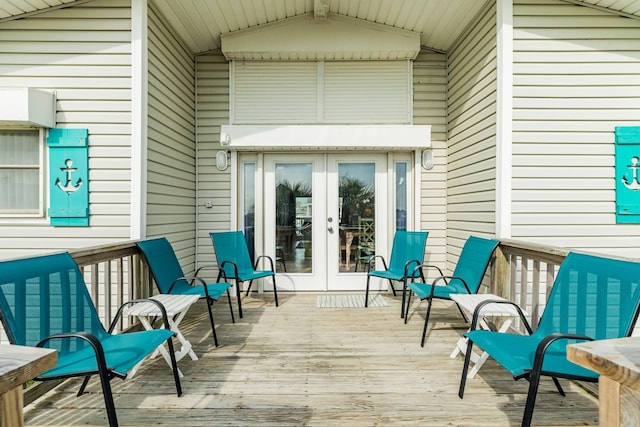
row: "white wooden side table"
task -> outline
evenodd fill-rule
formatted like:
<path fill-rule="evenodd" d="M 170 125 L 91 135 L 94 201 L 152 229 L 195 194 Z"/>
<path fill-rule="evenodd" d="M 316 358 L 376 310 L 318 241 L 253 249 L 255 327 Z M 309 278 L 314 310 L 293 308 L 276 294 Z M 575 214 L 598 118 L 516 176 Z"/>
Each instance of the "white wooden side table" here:
<path fill-rule="evenodd" d="M 492 317 L 501 318 L 502 322 L 498 328 L 498 332 L 505 332 L 512 324 L 515 318 L 520 318 L 516 308 L 509 304 L 488 304 L 483 307 L 482 312 L 482 316 L 479 320 L 479 325 L 482 329 L 489 330 L 493 330 L 486 321 L 486 317 Z M 477 305 L 488 300 L 493 300 L 506 301 L 505 299 L 493 294 L 456 294 L 451 296 L 452 300 L 458 304 L 462 310 L 470 314 L 471 319 Z M 489 357 L 488 353 L 484 352 L 480 354 L 472 352 L 470 359 L 474 366 L 469 371 L 467 377 L 472 379 Z M 458 341 L 450 357 L 455 358 L 459 354 L 465 354 L 467 347 L 467 339 L 463 336 Z M 523 309 L 523 313 L 526 317 L 527 313 Z"/>
<path fill-rule="evenodd" d="M 149 298 L 159 301 L 164 306 L 168 317 L 168 322 L 171 330 L 176 333 L 176 337 L 182 345 L 181 349 L 175 351 L 176 361 L 179 361 L 188 354 L 192 360 L 199 360 L 193 349 L 191 343 L 186 339 L 179 329 L 179 325 L 192 305 L 199 299 L 199 295 L 182 295 L 160 294 Z M 137 317 L 146 330 L 154 329 L 152 323 L 154 319 L 161 316 L 160 308 L 155 304 L 151 302 L 142 302 L 128 307 L 124 310 L 126 315 Z M 170 355 L 163 345 L 158 346 L 157 350 L 149 357 L 153 358 L 160 354 L 171 367 L 171 362 Z M 140 365 L 140 364 L 132 369 L 130 377 L 133 377 Z M 179 374 L 182 379 L 183 375 L 179 369 Z"/>

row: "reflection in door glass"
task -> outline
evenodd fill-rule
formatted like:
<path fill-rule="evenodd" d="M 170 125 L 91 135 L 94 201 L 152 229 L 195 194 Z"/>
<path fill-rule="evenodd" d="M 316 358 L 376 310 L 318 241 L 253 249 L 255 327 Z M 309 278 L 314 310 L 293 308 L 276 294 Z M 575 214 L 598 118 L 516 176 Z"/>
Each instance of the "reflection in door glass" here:
<path fill-rule="evenodd" d="M 255 177 L 256 163 L 244 163 L 243 166 L 244 171 L 242 177 L 243 180 L 242 185 L 243 200 L 242 211 L 244 219 L 244 233 L 252 264 L 255 260 L 255 208 Z"/>
<path fill-rule="evenodd" d="M 339 230 L 340 234 L 339 243 L 339 272 L 345 272 L 366 271 L 368 261 L 375 253 L 375 163 L 340 163 L 338 167 L 339 179 Z"/>
<path fill-rule="evenodd" d="M 396 178 L 396 187 L 395 191 L 396 195 L 396 230 L 406 230 L 407 216 L 407 184 L 406 180 L 407 172 L 407 162 L 397 162 L 395 174 Z"/>
<path fill-rule="evenodd" d="M 275 212 L 276 246 L 275 250 L 277 262 L 282 266 L 283 270 L 289 273 L 310 273 L 312 269 L 312 175 L 313 169 L 311 163 L 276 163 L 275 172 L 275 183 L 276 205 Z"/>

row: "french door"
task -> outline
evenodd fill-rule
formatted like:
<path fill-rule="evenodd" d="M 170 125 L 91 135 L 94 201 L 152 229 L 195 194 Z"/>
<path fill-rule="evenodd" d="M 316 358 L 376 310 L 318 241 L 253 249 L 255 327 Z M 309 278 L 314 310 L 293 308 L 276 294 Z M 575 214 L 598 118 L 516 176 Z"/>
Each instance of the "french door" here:
<path fill-rule="evenodd" d="M 387 246 L 388 226 L 388 171 L 386 154 L 357 155 L 345 154 L 310 154 L 298 155 L 264 154 L 264 241 L 266 249 L 277 261 L 278 287 L 293 291 L 311 291 L 364 290 L 366 278 L 366 259 Z"/>

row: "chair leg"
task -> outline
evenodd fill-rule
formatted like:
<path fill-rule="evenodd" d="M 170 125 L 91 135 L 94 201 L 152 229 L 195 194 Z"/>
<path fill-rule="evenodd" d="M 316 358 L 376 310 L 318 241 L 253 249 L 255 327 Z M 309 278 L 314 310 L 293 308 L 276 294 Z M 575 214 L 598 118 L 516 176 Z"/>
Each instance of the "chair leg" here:
<path fill-rule="evenodd" d="M 390 278 L 389 280 L 389 284 L 391 289 L 394 296 L 397 296 L 396 291 L 393 285 L 393 282 Z"/>
<path fill-rule="evenodd" d="M 227 288 L 226 293 L 227 291 L 228 302 L 231 316 L 232 320 L 232 323 L 235 323 L 235 319 L 232 307 L 230 291 L 229 292 L 229 288 Z"/>
<path fill-rule="evenodd" d="M 432 302 L 432 298 L 427 298 L 428 303 L 427 308 L 427 309 L 423 331 L 421 343 L 421 347 L 425 347 L 424 346 L 426 339 L 427 327 L 430 314 L 430 311 Z"/>
<path fill-rule="evenodd" d="M 252 280 L 250 280 L 248 287 L 246 291 L 245 296 L 248 296 L 250 292 L 251 287 L 253 282 L 253 278 Z"/>
<path fill-rule="evenodd" d="M 404 319 L 404 323 L 406 324 L 408 320 L 408 316 L 412 292 L 409 292 L 407 297 L 405 310 Z M 403 291 L 404 293 L 404 290 Z"/>
<path fill-rule="evenodd" d="M 278 307 L 279 303 L 278 302 L 278 298 L 277 291 L 275 273 L 273 276 L 273 289 L 275 302 L 275 306 Z"/>
<path fill-rule="evenodd" d="M 236 280 L 236 290 L 238 306 L 239 314 L 239 316 L 242 320 L 243 317 L 242 310 L 241 295 L 240 286 L 242 283 L 242 281 L 240 281 Z"/>
<path fill-rule="evenodd" d="M 106 365 L 106 362 L 104 358 L 104 354 L 97 354 L 98 373 L 100 377 L 102 390 L 109 424 L 110 427 L 118 427 L 118 422 L 112 392 L 110 385 L 111 376 Z"/>
<path fill-rule="evenodd" d="M 214 320 L 212 312 L 212 305 L 214 301 L 213 299 L 206 299 L 206 302 L 208 310 L 210 321 L 213 336 L 215 345 L 217 347 L 219 346 L 216 333 Z"/>
<path fill-rule="evenodd" d="M 401 307 L 401 318 L 405 318 L 405 322 L 404 323 L 406 324 L 405 308 L 406 294 L 406 282 L 407 281 L 403 280 L 402 292 Z"/>
<path fill-rule="evenodd" d="M 85 377 L 82 384 L 77 393 L 77 397 L 80 397 L 84 392 L 86 388 L 91 377 L 91 375 Z"/>
<path fill-rule="evenodd" d="M 560 384 L 558 379 L 556 377 L 552 377 L 552 379 L 558 391 L 561 395 L 561 396 L 565 397 L 566 395 L 563 389 Z"/>
<path fill-rule="evenodd" d="M 109 374 L 105 372 L 100 372 L 100 381 L 102 384 L 102 393 L 104 396 L 104 404 L 107 409 L 107 417 L 109 420 L 109 427 L 118 427 L 118 418 L 116 414 L 116 406 L 113 400 L 113 395 L 111 392 L 111 385 L 110 381 Z"/>
<path fill-rule="evenodd" d="M 469 322 L 465 314 L 459 305 L 456 302 L 456 305 L 465 322 L 467 323 Z"/>
<path fill-rule="evenodd" d="M 168 351 L 170 355 L 173 372 L 175 385 L 176 385 L 176 391 L 179 398 L 182 394 L 182 391 L 178 368 L 173 344 L 172 337 L 167 340 L 168 346 Z"/>
<path fill-rule="evenodd" d="M 535 369 L 531 371 L 529 378 L 529 388 L 527 396 L 526 404 L 521 426 L 524 427 L 530 427 L 538 389 L 540 378 L 540 371 Z"/>
<path fill-rule="evenodd" d="M 459 389 L 458 395 L 461 400 L 464 395 L 464 393 L 469 366 L 471 358 L 473 343 L 470 339 L 467 339 L 467 348 L 466 352 L 465 357 Z"/>
<path fill-rule="evenodd" d="M 365 307 L 368 307 L 368 297 L 369 293 L 370 275 L 367 275 L 366 287 L 365 296 Z"/>

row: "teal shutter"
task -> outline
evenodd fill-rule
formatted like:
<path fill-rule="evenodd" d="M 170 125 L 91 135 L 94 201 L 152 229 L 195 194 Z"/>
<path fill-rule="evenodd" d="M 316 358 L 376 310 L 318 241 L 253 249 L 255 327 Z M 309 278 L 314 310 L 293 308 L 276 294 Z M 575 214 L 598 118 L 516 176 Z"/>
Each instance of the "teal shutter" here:
<path fill-rule="evenodd" d="M 615 156 L 616 182 L 616 219 L 617 223 L 640 223 L 640 127 L 615 127 L 615 141 L 616 145 Z"/>
<path fill-rule="evenodd" d="M 50 206 L 48 212 L 51 226 L 89 226 L 89 190 L 88 167 L 88 129 L 50 129 L 47 139 L 47 144 L 49 151 L 49 172 Z"/>

